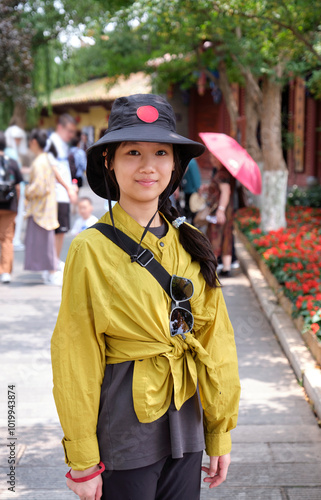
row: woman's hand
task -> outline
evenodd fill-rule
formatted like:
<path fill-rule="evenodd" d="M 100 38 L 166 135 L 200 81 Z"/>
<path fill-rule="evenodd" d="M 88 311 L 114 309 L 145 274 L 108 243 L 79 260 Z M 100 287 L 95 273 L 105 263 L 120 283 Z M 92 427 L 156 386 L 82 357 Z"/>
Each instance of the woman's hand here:
<path fill-rule="evenodd" d="M 217 223 L 221 225 L 225 224 L 226 220 L 226 216 L 224 211 L 219 208 L 218 207 L 215 214 L 217 219 Z"/>
<path fill-rule="evenodd" d="M 71 480 L 72 479 L 67 479 L 67 484 L 68 488 L 72 490 L 78 496 L 80 500 L 100 500 L 102 493 L 102 479 L 101 474 L 88 481 L 77 483 Z M 77 471 L 71 470 L 71 476 L 76 479 L 87 476 L 99 470 L 99 466 L 96 465 L 83 471 Z"/>
<path fill-rule="evenodd" d="M 78 190 L 79 190 L 78 186 L 74 185 L 67 187 L 67 189 L 68 194 L 70 201 L 70 203 L 73 204 L 77 203 L 78 195 Z"/>
<path fill-rule="evenodd" d="M 213 488 L 218 486 L 226 480 L 228 469 L 231 462 L 230 454 L 219 456 L 210 456 L 210 467 L 201 467 L 202 471 L 206 472 L 208 476 L 204 478 L 204 482 L 210 483 L 208 488 Z"/>

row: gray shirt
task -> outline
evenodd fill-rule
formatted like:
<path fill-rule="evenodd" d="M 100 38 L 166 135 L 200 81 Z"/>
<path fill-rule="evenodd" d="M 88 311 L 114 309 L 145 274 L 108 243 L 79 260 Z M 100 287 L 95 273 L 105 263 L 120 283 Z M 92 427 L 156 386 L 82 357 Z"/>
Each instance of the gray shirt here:
<path fill-rule="evenodd" d="M 173 400 L 167 412 L 159 419 L 150 423 L 140 423 L 137 418 L 134 409 L 132 393 L 132 382 L 134 365 L 133 361 L 111 365 L 107 365 L 102 386 L 97 431 L 101 459 L 104 463 L 107 470 L 125 470 L 139 468 L 152 464 L 165 457 L 170 455 L 174 458 L 182 458 L 184 453 L 199 452 L 205 448 L 202 414 L 202 409 L 198 391 L 188 400 L 184 404 L 180 410 L 176 410 Z M 165 224 L 158 228 L 148 229 L 159 238 L 164 236 L 168 230 Z"/>

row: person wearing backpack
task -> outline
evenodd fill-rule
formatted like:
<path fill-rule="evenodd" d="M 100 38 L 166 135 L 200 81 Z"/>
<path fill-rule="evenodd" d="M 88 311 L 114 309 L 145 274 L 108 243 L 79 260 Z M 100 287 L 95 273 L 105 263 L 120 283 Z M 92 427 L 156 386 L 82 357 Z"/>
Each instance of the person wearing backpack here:
<path fill-rule="evenodd" d="M 73 140 L 72 138 L 70 150 L 68 158 L 73 179 L 77 179 L 77 183 L 79 190 L 83 185 L 83 176 L 86 170 L 87 159 L 85 151 L 80 147 L 80 136 L 77 134 Z"/>
<path fill-rule="evenodd" d="M 4 132 L 0 131 L 0 248 L 1 246 L 0 266 L 1 282 L 7 284 L 11 282 L 11 275 L 13 264 L 14 255 L 13 242 L 15 226 L 15 219 L 17 214 L 20 191 L 20 184 L 23 180 L 19 167 L 16 161 L 10 158 L 5 154 L 6 140 Z"/>
<path fill-rule="evenodd" d="M 205 482 L 213 489 L 225 480 L 230 462 L 231 441 L 230 432 L 236 425 L 240 390 L 234 335 L 216 272 L 216 260 L 206 237 L 177 213 L 169 198 L 179 184 L 190 160 L 204 152 L 204 146 L 177 134 L 173 109 L 164 99 L 155 95 L 139 94 L 117 99 L 112 106 L 107 133 L 87 151 L 87 178 L 92 191 L 109 201 L 110 210 L 94 226 L 81 232 L 72 242 L 66 261 L 61 305 L 51 344 L 55 402 L 64 434 L 63 443 L 66 462 L 71 468 L 67 475 L 67 485 L 82 500 L 196 500 L 200 499 L 201 469 L 206 473 Z M 209 465 L 201 467 L 204 447 L 209 457 Z M 118 200 L 113 208 L 111 200 Z"/>

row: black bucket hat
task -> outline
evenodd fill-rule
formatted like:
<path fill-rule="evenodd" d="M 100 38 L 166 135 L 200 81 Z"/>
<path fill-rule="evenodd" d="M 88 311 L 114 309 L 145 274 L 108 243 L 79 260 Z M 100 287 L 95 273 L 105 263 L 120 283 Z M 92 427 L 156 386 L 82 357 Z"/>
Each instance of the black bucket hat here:
<path fill-rule="evenodd" d="M 186 138 L 176 133 L 176 123 L 174 111 L 170 104 L 160 96 L 151 94 L 138 94 L 116 99 L 112 107 L 109 119 L 109 125 L 105 135 L 87 150 L 87 179 L 92 190 L 98 195 L 106 199 L 108 195 L 106 187 L 107 180 L 112 200 L 117 200 L 117 193 L 114 184 L 110 182 L 105 174 L 105 167 L 103 154 L 106 150 L 109 143 L 129 141 L 144 142 L 159 142 L 177 145 L 179 149 L 179 155 L 181 162 L 182 174 L 184 173 L 188 164 L 192 158 L 200 156 L 206 150 L 204 145 Z M 175 191 L 181 179 L 178 179 L 173 185 L 170 194 Z"/>

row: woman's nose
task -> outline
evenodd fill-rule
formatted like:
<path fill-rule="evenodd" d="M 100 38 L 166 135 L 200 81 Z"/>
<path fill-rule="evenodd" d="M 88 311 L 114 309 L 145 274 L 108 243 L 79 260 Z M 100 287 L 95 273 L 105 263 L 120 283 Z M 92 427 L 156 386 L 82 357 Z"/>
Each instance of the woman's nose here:
<path fill-rule="evenodd" d="M 155 171 L 155 160 L 153 156 L 154 155 L 149 155 L 145 156 L 142 156 L 141 160 L 140 169 L 141 171 L 150 172 Z"/>

